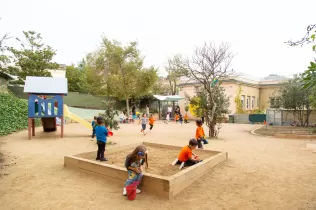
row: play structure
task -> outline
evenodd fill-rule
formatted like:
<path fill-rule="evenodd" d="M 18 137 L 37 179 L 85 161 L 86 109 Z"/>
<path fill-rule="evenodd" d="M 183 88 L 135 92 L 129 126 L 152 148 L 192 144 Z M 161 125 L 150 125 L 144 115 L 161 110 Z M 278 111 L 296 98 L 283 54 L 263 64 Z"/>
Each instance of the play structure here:
<path fill-rule="evenodd" d="M 74 114 L 69 111 L 68 107 L 64 104 L 63 97 L 68 94 L 68 87 L 67 78 L 36 77 L 32 77 L 28 76 L 25 81 L 24 92 L 29 94 L 28 101 L 28 139 L 35 135 L 35 118 L 41 118 L 43 128 L 44 132 L 51 132 L 57 130 L 57 125 L 59 125 L 61 129 L 61 138 L 63 138 L 64 134 L 65 117 L 75 121 L 91 130 L 92 128 L 91 124 L 83 119 Z"/>

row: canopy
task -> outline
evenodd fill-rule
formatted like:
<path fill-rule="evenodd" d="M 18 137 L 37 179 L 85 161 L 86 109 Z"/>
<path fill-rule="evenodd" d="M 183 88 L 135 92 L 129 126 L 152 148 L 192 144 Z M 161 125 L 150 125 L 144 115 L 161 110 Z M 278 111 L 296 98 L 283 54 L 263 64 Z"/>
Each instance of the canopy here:
<path fill-rule="evenodd" d="M 154 97 L 160 101 L 176 101 L 184 99 L 184 98 L 178 95 L 171 95 L 167 96 L 159 95 L 154 95 Z"/>

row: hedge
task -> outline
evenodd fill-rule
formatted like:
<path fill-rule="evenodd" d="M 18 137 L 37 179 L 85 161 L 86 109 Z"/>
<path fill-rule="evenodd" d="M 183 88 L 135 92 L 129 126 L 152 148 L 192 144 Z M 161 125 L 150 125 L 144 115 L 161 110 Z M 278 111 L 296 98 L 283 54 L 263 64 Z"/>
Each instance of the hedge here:
<path fill-rule="evenodd" d="M 26 100 L 20 99 L 11 94 L 1 93 L 0 94 L 0 136 L 2 136 L 10 134 L 10 133 L 24 129 L 27 129 L 28 125 L 28 105 Z M 41 125 L 41 121 L 37 118 L 35 122 L 36 123 L 36 127 L 37 126 Z"/>

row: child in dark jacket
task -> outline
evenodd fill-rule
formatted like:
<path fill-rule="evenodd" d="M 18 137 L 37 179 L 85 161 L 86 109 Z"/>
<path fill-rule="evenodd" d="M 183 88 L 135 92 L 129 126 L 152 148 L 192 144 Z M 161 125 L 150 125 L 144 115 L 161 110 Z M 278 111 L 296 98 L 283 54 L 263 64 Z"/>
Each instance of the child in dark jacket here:
<path fill-rule="evenodd" d="M 94 141 L 95 133 L 95 126 L 97 125 L 96 120 L 97 120 L 97 116 L 94 116 L 94 119 L 91 124 L 92 126 L 92 136 L 91 140 Z"/>

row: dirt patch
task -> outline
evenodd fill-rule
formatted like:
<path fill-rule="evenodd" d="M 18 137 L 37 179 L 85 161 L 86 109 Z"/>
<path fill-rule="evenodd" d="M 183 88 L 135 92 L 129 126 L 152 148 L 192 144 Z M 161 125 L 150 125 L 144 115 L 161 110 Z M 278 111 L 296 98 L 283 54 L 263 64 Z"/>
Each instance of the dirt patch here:
<path fill-rule="evenodd" d="M 301 127 L 283 126 L 263 126 L 263 127 L 256 130 L 255 133 L 257 134 L 269 136 L 273 136 L 277 133 L 282 134 L 288 134 L 307 135 L 316 135 L 316 128 L 314 127 Z"/>
<path fill-rule="evenodd" d="M 149 163 L 149 168 L 147 169 L 144 168 L 144 171 L 150 173 L 165 176 L 170 176 L 179 172 L 179 167 L 171 165 L 172 161 L 178 156 L 180 149 L 170 148 L 163 148 L 152 146 L 146 146 L 149 153 L 148 161 Z M 106 163 L 122 167 L 124 167 L 125 159 L 128 154 L 133 151 L 130 149 L 126 149 L 124 150 L 112 153 L 105 156 L 110 160 Z M 213 151 L 199 150 L 197 149 L 193 152 L 201 158 L 199 159 L 205 159 L 214 155 L 218 154 L 218 152 Z M 95 160 L 95 154 L 88 153 L 90 154 L 79 155 L 77 156 L 91 160 Z"/>

